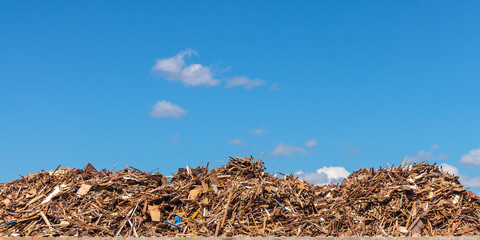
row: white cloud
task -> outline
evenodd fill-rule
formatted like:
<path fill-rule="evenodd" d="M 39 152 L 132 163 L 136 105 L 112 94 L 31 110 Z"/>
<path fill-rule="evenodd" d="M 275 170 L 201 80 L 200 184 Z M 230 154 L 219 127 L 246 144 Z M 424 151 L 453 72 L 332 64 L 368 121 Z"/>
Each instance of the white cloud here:
<path fill-rule="evenodd" d="M 242 86 L 246 89 L 253 89 L 251 88 L 262 86 L 266 84 L 266 81 L 259 79 L 251 79 L 247 77 L 241 76 L 236 76 L 238 77 L 233 77 L 227 80 L 227 83 L 225 87 L 228 88 Z"/>
<path fill-rule="evenodd" d="M 265 135 L 266 131 L 267 130 L 261 129 L 253 129 L 252 132 L 253 133 L 259 136 L 263 137 Z"/>
<path fill-rule="evenodd" d="M 162 100 L 153 105 L 151 115 L 153 117 L 157 117 L 161 118 L 166 117 L 180 118 L 184 116 L 187 112 L 187 111 L 183 109 L 179 106 L 168 101 L 164 100 Z"/>
<path fill-rule="evenodd" d="M 438 166 L 441 167 L 444 172 L 447 172 L 454 175 L 458 176 L 459 174 L 459 170 L 455 167 L 452 165 L 445 163 L 443 163 Z"/>
<path fill-rule="evenodd" d="M 474 149 L 470 151 L 469 152 L 469 153 L 461 157 L 460 162 L 464 164 L 471 165 L 480 165 L 480 149 Z"/>
<path fill-rule="evenodd" d="M 304 180 L 312 184 L 321 185 L 325 185 L 331 183 L 331 181 L 329 180 L 327 175 L 323 173 L 318 174 L 320 173 L 310 172 L 306 173 L 301 171 L 299 171 L 295 173 L 295 175 Z"/>
<path fill-rule="evenodd" d="M 459 179 L 463 186 L 467 188 L 480 188 L 480 177 L 473 177 L 475 178 L 470 177 L 467 175 L 461 175 L 460 179 Z"/>
<path fill-rule="evenodd" d="M 236 145 L 241 145 L 245 146 L 246 144 L 244 141 L 238 138 L 237 139 L 233 139 L 229 140 L 230 143 Z"/>
<path fill-rule="evenodd" d="M 340 179 L 348 177 L 349 173 L 344 167 L 327 167 L 325 166 L 316 170 L 317 173 L 323 173 L 327 175 L 328 179 Z"/>
<path fill-rule="evenodd" d="M 310 148 L 315 146 L 317 145 L 317 141 L 314 139 L 310 140 L 305 143 L 305 146 Z"/>
<path fill-rule="evenodd" d="M 304 173 L 306 172 L 299 171 L 294 174 L 298 176 L 298 177 L 309 182 L 313 184 L 322 185 L 328 184 L 331 183 L 337 183 L 341 181 L 345 178 L 348 177 L 349 173 L 344 167 L 340 167 L 336 166 L 330 167 L 324 166 L 324 167 L 317 169 L 316 172 L 310 172 Z"/>
<path fill-rule="evenodd" d="M 169 79 L 175 81 L 180 81 L 186 86 L 198 86 L 203 85 L 214 86 L 219 84 L 219 80 L 214 78 L 210 67 L 204 66 L 200 64 L 196 64 L 186 65 L 184 60 L 185 56 L 189 56 L 198 54 L 194 50 L 190 49 L 182 51 L 175 56 L 169 58 L 161 59 L 157 59 L 155 64 L 151 70 L 165 76 Z"/>
<path fill-rule="evenodd" d="M 432 156 L 433 151 L 440 147 L 437 145 L 433 145 L 429 151 L 426 151 L 422 150 L 419 152 L 414 156 L 413 157 L 407 156 L 407 161 L 410 162 L 416 163 L 426 161 L 434 161 L 443 160 L 447 158 L 447 155 L 443 154 L 438 155 L 436 156 Z"/>
<path fill-rule="evenodd" d="M 306 154 L 306 152 L 304 148 L 285 144 L 286 143 L 280 143 L 274 147 L 271 153 L 272 155 L 277 156 L 290 156 L 295 154 L 298 153 Z"/>

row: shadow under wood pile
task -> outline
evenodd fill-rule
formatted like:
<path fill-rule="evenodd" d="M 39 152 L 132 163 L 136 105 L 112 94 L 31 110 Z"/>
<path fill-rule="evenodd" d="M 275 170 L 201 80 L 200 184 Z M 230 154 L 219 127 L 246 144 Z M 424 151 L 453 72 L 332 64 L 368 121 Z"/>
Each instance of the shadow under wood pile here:
<path fill-rule="evenodd" d="M 395 236 L 480 235 L 480 198 L 462 187 L 457 177 L 441 171 L 437 166 L 424 163 L 375 170 L 363 169 L 353 173 L 341 183 L 324 186 L 314 186 L 291 175 L 282 175 L 281 179 L 267 173 L 261 160 L 251 158 L 231 158 L 227 165 L 211 170 L 203 167 L 179 169 L 178 173 L 169 178 L 159 174 L 149 174 L 130 167 L 116 172 L 98 171 L 90 164 L 82 170 L 72 169 L 58 169 L 54 171 L 32 174 L 19 180 L 0 184 L 0 236 L 173 236 L 177 235 L 214 236 L 372 236 L 382 235 Z"/>

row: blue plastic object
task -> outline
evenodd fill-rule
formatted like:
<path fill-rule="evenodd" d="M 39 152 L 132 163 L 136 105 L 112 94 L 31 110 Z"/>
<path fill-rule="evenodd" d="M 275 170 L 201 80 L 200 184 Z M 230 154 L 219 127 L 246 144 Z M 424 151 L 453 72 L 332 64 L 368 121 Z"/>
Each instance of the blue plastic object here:
<path fill-rule="evenodd" d="M 179 229 L 182 229 L 182 227 L 172 223 L 165 221 L 163 222 L 165 223 L 175 227 Z"/>
<path fill-rule="evenodd" d="M 175 216 L 174 220 L 176 224 L 177 224 L 183 221 L 179 216 Z"/>
<path fill-rule="evenodd" d="M 1 227 L 13 224 L 17 222 L 16 220 L 9 222 L 2 225 L 0 225 L 0 227 Z"/>

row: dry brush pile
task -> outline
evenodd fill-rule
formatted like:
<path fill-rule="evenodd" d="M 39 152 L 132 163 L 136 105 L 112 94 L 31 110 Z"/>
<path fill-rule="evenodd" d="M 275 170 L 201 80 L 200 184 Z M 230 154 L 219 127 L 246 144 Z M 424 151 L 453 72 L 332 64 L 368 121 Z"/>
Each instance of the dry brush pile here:
<path fill-rule="evenodd" d="M 224 166 L 211 170 L 207 167 L 185 168 L 168 178 L 160 174 L 150 174 L 131 167 L 114 172 L 104 170 L 98 171 L 90 164 L 82 170 L 65 168 L 30 175 L 14 181 L 0 184 L 0 236 L 176 236 L 180 235 L 199 236 L 337 236 L 417 236 L 480 235 L 480 198 L 464 188 L 459 182 L 457 177 L 444 172 L 435 165 L 423 163 L 380 169 L 361 169 L 353 173 L 341 183 L 322 186 L 314 186 L 291 175 L 274 176 L 266 172 L 262 160 L 234 157 Z"/>

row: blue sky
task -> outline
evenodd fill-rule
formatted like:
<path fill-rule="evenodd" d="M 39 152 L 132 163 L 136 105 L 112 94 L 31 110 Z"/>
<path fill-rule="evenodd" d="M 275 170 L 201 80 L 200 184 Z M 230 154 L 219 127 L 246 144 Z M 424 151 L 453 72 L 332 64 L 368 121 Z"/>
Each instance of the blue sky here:
<path fill-rule="evenodd" d="M 375 167 L 401 163 L 406 155 L 411 160 L 444 163 L 458 173 L 464 183 L 477 193 L 480 189 L 480 109 L 480 67 L 480 3 L 476 1 L 396 1 L 211 1 L 48 1 L 5 1 L 0 4 L 0 160 L 0 181 L 8 181 L 31 172 L 63 166 L 82 167 L 90 162 L 99 168 L 130 165 L 148 171 L 158 168 L 164 174 L 174 173 L 178 167 L 195 166 L 203 161 L 218 166 L 230 156 L 262 155 L 268 168 L 288 173 L 302 171 L 301 176 L 319 182 L 333 181 L 361 167 Z"/>

